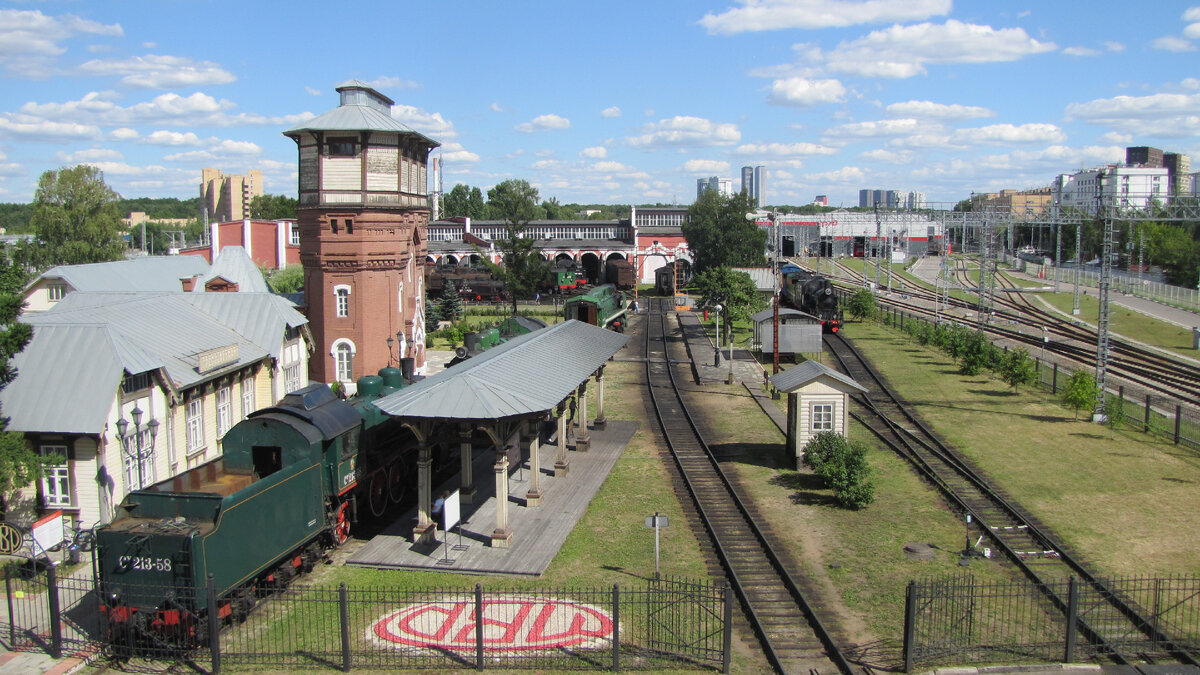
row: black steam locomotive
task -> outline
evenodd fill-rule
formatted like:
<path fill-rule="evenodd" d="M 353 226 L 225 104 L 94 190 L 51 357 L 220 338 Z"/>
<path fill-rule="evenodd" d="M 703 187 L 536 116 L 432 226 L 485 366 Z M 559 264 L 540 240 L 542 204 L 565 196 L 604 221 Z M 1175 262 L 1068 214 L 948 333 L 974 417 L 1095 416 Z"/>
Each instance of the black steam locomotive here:
<path fill-rule="evenodd" d="M 781 301 L 783 305 L 806 313 L 818 318 L 825 332 L 837 332 L 841 328 L 842 314 L 833 283 L 826 277 L 798 267 L 794 265 L 787 265 L 781 272 Z"/>

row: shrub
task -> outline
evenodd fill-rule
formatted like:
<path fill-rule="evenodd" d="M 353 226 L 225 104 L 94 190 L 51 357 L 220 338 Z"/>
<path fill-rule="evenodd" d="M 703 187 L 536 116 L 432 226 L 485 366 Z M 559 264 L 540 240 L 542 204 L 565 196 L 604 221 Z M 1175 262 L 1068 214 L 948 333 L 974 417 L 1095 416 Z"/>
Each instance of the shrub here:
<path fill-rule="evenodd" d="M 866 446 L 860 443 L 849 443 L 843 436 L 830 432 L 822 432 L 809 441 L 805 447 L 804 462 L 813 469 L 827 487 L 833 490 L 835 499 L 844 508 L 861 509 L 874 501 L 874 489 L 870 479 L 870 468 L 866 459 Z"/>

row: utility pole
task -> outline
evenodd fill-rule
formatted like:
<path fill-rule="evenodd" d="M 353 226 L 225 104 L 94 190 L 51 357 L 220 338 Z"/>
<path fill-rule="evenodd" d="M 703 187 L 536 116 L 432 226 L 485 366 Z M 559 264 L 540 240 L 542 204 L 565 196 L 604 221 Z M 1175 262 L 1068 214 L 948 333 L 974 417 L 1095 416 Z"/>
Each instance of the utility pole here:
<path fill-rule="evenodd" d="M 1082 269 L 1082 254 L 1081 247 L 1083 223 L 1081 219 L 1076 225 L 1076 232 L 1075 255 L 1076 263 L 1074 273 L 1074 300 L 1072 314 L 1076 316 L 1081 315 L 1081 308 L 1080 301 L 1081 297 L 1080 276 Z"/>

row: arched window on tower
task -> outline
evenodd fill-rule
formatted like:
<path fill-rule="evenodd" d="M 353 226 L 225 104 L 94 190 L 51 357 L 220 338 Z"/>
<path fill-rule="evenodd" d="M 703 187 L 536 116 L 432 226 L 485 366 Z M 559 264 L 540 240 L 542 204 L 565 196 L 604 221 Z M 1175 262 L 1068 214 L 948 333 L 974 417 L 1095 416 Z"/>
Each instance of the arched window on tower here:
<path fill-rule="evenodd" d="M 354 355 L 353 346 L 348 342 L 341 342 L 335 346 L 334 351 L 336 379 L 341 382 L 348 383 L 353 381 L 353 361 Z"/>

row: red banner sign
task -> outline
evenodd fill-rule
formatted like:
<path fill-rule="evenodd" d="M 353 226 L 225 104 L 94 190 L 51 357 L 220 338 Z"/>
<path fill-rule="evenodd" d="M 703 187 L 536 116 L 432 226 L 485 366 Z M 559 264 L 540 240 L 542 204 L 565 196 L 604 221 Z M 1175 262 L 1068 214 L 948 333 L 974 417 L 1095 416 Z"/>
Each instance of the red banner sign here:
<path fill-rule="evenodd" d="M 485 651 L 499 652 L 548 650 L 566 647 L 583 648 L 598 648 L 608 644 L 613 631 L 613 622 L 608 614 L 596 608 L 577 603 L 541 598 L 485 598 L 482 607 L 483 642 Z M 412 605 L 379 619 L 369 631 L 368 638 L 385 643 L 390 646 L 460 651 L 474 651 L 476 647 L 476 632 L 479 625 L 473 600 L 435 602 Z"/>

